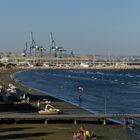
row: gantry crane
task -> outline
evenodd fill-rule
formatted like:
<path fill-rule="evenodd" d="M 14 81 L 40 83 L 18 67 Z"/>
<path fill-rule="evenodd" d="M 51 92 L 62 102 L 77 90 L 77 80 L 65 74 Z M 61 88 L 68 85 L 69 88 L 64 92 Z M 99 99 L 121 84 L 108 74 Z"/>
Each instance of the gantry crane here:
<path fill-rule="evenodd" d="M 52 50 L 55 51 L 55 57 L 57 57 L 57 51 L 58 47 L 56 45 L 55 41 L 53 37 L 52 32 L 50 32 L 50 55 L 52 52 Z"/>
<path fill-rule="evenodd" d="M 50 55 L 52 50 L 55 51 L 55 57 L 59 56 L 58 55 L 58 52 L 60 52 L 60 55 L 59 53 L 60 57 L 62 57 L 62 53 L 65 51 L 67 51 L 62 47 L 57 46 L 52 34 L 52 32 L 50 32 Z"/>
<path fill-rule="evenodd" d="M 32 54 L 32 50 L 35 50 L 35 56 L 36 54 L 36 48 L 37 46 L 34 39 L 33 38 L 33 34 L 34 33 L 30 32 L 30 57 Z"/>

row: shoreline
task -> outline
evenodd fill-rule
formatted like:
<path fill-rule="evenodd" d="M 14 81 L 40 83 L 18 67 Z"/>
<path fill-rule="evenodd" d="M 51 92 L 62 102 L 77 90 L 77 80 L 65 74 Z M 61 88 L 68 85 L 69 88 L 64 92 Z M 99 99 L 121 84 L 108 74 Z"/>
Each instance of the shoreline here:
<path fill-rule="evenodd" d="M 4 85 L 4 86 L 9 84 L 10 83 L 14 84 L 14 85 L 24 93 L 29 96 L 30 96 L 31 101 L 36 101 L 41 99 L 46 98 L 51 101 L 54 106 L 58 106 L 62 109 L 65 114 L 70 114 L 74 113 L 77 114 L 77 111 L 82 114 L 84 113 L 93 114 L 87 110 L 84 109 L 79 107 L 78 105 L 75 105 L 69 102 L 65 101 L 61 99 L 56 98 L 46 93 L 46 92 L 44 93 L 41 91 L 34 88 L 30 88 L 23 85 L 18 81 L 16 81 L 15 77 L 14 79 L 14 74 L 16 74 L 16 72 L 28 71 L 28 69 L 17 69 L 13 69 L 13 70 L 9 72 L 8 70 L 2 72 L 5 72 L 0 74 L 0 79 L 1 77 Z M 31 69 L 29 69 L 29 70 L 33 70 Z M 31 89 L 31 91 L 28 90 Z M 12 80 L 11 78 L 12 76 Z M 69 110 L 70 108 L 70 112 Z"/>
<path fill-rule="evenodd" d="M 85 110 L 80 108 L 77 106 L 76 106 L 64 101 L 53 97 L 45 94 L 45 95 L 41 92 L 38 91 L 34 89 L 33 88 L 31 92 L 28 91 L 28 88 L 22 85 L 18 82 L 13 81 L 13 79 L 11 79 L 10 75 L 14 74 L 14 73 L 26 70 L 29 70 L 27 69 L 15 69 L 8 71 L 10 70 L 2 71 L 2 73 L 0 75 L 0 80 L 3 81 L 4 84 L 12 83 L 18 87 L 18 88 L 24 92 L 25 92 L 31 96 L 31 97 L 33 96 L 35 97 L 30 99 L 32 100 L 36 100 L 37 97 L 42 98 L 46 97 L 52 101 L 54 106 L 58 106 L 60 108 L 67 114 L 71 113 L 75 113 L 80 112 L 81 114 L 84 113 L 90 113 L 87 111 L 85 112 Z M 98 135 L 104 135 L 112 140 L 116 140 L 116 137 L 118 137 L 118 140 L 134 140 L 133 136 L 129 135 L 127 132 L 131 130 L 127 129 L 125 129 L 119 124 L 114 123 L 110 124 L 105 125 L 107 126 L 102 126 L 102 124 L 94 123 L 96 124 L 89 124 L 85 123 L 85 124 L 88 129 L 92 129 L 93 128 L 97 134 Z M 80 124 L 77 125 L 77 126 L 70 124 L 73 126 L 71 126 L 73 130 L 70 131 L 70 133 L 69 138 L 71 135 L 71 139 L 72 139 L 73 131 L 74 131 L 76 131 L 77 127 L 79 127 Z M 105 129 L 109 129 L 107 130 L 112 131 L 114 132 L 111 133 L 114 133 L 115 137 L 111 135 L 112 134 L 107 132 L 104 134 L 100 133 L 105 131 Z M 69 127 L 69 124 L 64 124 L 61 126 L 66 125 L 65 127 Z M 65 139 L 64 135 L 61 139 L 62 139 L 66 140 Z M 57 136 L 58 135 L 54 135 L 55 139 Z M 113 131 L 112 129 L 112 128 L 116 129 Z M 102 138 L 102 140 L 105 140 L 105 138 Z M 119 134 L 121 136 L 116 136 Z M 52 132 L 54 129 L 53 127 Z M 122 136 L 123 138 L 119 137 Z M 48 136 L 47 139 L 49 140 Z M 33 69 L 28 69 L 31 70 Z M 57 124 L 56 125 L 58 128 Z M 54 139 L 53 137 L 52 140 Z"/>
<path fill-rule="evenodd" d="M 128 65 L 130 66 L 126 65 L 128 66 L 100 66 L 86 67 L 75 66 L 71 67 L 72 66 L 68 67 L 60 66 L 61 67 L 56 66 L 52 66 L 46 67 L 40 66 L 28 68 L 31 69 L 45 69 L 60 70 L 139 70 L 140 68 L 140 66 Z"/>

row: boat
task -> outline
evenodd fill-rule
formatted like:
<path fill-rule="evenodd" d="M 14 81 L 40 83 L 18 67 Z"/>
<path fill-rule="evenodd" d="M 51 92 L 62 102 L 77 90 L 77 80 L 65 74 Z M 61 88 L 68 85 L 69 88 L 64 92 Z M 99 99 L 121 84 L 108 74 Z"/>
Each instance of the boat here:
<path fill-rule="evenodd" d="M 17 87 L 10 83 L 9 84 L 7 90 L 8 93 L 16 93 L 16 91 Z"/>
<path fill-rule="evenodd" d="M 85 67 L 86 68 L 90 66 L 86 63 L 81 62 L 80 67 Z"/>
<path fill-rule="evenodd" d="M 40 114 L 48 115 L 52 115 L 59 114 L 61 111 L 58 109 L 57 109 L 51 105 L 49 104 L 48 103 L 45 107 L 45 110 L 41 110 L 37 112 Z"/>

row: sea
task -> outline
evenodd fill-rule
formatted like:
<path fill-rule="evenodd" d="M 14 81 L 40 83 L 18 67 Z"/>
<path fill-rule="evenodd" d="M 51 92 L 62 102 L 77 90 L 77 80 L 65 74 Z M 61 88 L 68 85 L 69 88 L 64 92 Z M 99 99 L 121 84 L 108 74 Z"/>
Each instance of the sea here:
<path fill-rule="evenodd" d="M 98 114 L 140 114 L 140 70 L 32 70 L 28 71 L 24 71 L 18 72 L 15 75 L 16 80 L 20 82 L 24 86 L 33 88 L 43 92 L 43 93 L 65 101 L 85 109 L 93 113 Z M 137 129 L 131 131 L 136 134 L 136 136 L 140 138 L 140 119 L 136 119 Z M 113 120 L 120 123 L 124 120 Z M 78 99 L 81 94 L 81 100 Z"/>

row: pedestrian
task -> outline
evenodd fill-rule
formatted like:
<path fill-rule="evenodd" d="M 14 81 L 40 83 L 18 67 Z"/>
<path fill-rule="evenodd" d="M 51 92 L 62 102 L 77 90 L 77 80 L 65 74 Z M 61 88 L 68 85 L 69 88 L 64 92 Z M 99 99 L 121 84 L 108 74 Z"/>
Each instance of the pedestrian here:
<path fill-rule="evenodd" d="M 80 93 L 79 98 L 80 103 L 82 100 L 82 95 Z"/>

